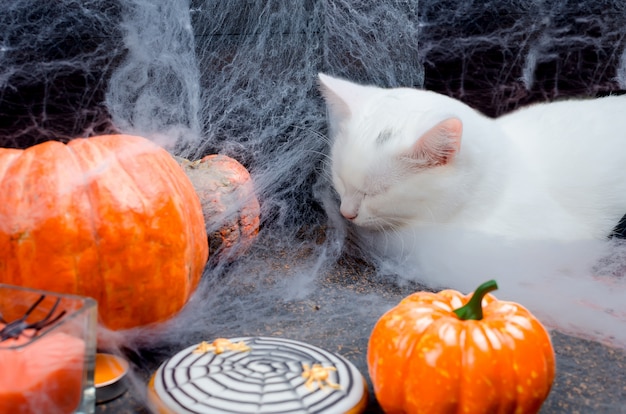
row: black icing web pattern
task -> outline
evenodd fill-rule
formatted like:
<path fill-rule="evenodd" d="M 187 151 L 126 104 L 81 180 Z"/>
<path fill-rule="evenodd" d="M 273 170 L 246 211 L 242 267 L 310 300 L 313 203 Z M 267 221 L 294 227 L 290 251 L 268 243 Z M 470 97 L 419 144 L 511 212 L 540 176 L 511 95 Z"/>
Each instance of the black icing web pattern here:
<path fill-rule="evenodd" d="M 161 366 L 155 376 L 155 389 L 164 404 L 177 412 L 200 413 L 220 412 L 225 413 L 344 413 L 351 409 L 361 400 L 364 391 L 362 376 L 355 367 L 341 356 L 304 343 L 278 338 L 255 337 L 230 339 L 234 343 L 243 342 L 250 347 L 250 351 L 227 351 L 217 354 L 213 352 L 194 353 L 195 345 L 180 352 Z M 326 381 L 308 383 L 303 373 L 316 363 L 326 368 L 330 367 Z M 340 384 L 339 388 L 328 384 Z"/>

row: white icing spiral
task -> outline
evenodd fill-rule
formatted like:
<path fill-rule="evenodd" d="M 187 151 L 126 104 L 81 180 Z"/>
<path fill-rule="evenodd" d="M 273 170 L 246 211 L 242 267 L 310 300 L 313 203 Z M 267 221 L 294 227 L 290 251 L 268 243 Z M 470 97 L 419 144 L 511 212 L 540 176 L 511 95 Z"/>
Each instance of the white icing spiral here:
<path fill-rule="evenodd" d="M 154 389 L 163 404 L 176 413 L 266 413 L 270 414 L 291 413 L 346 413 L 363 399 L 364 387 L 362 376 L 355 366 L 341 356 L 305 343 L 280 338 L 258 337 L 230 338 L 231 343 L 244 342 L 250 349 L 246 351 L 228 350 L 221 353 L 212 352 L 194 353 L 198 346 L 194 345 L 183 350 L 167 361 L 156 371 L 154 379 Z M 322 374 L 317 377 L 313 372 Z"/>

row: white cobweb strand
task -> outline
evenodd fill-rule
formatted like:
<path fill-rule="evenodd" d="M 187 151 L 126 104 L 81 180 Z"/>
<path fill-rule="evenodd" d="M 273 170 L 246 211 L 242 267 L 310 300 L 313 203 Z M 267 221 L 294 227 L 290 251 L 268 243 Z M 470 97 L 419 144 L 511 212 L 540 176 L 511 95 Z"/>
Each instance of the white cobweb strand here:
<path fill-rule="evenodd" d="M 148 2 L 140 0 L 130 0 L 123 3 L 123 20 L 121 24 L 124 34 L 123 42 L 126 48 L 124 59 L 114 72 L 110 80 L 106 100 L 115 124 L 126 133 L 144 135 L 168 149 L 179 143 L 197 142 L 200 136 L 200 94 L 199 81 L 200 75 L 195 52 L 195 46 L 189 11 L 186 2 L 173 2 L 179 5 L 166 6 L 157 2 Z"/>
<path fill-rule="evenodd" d="M 616 74 L 617 75 L 615 80 L 617 81 L 620 88 L 622 89 L 626 89 L 626 48 L 624 48 L 624 49 L 621 53 L 619 63 L 620 61 L 620 63 L 617 69 Z"/>

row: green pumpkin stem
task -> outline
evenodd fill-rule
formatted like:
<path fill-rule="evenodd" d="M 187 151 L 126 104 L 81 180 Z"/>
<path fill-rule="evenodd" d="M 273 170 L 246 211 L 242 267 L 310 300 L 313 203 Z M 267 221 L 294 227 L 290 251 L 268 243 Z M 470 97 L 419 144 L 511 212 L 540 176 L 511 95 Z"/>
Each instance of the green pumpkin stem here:
<path fill-rule="evenodd" d="M 490 280 L 478 286 L 467 304 L 453 311 L 461 320 L 482 320 L 483 316 L 482 301 L 486 294 L 499 288 L 495 280 Z"/>

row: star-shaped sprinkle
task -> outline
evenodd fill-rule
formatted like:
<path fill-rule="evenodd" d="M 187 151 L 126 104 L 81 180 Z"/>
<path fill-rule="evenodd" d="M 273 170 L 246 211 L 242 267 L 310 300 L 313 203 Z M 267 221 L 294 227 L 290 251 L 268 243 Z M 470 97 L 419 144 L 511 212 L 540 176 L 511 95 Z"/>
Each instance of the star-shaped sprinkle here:
<path fill-rule="evenodd" d="M 193 353 L 202 354 L 210 352 L 214 352 L 216 354 L 220 354 L 226 351 L 231 351 L 244 352 L 252 349 L 242 341 L 234 343 L 227 339 L 223 338 L 219 338 L 210 343 L 203 341 L 193 350 Z"/>
<path fill-rule="evenodd" d="M 312 389 L 316 386 L 322 389 L 329 387 L 335 389 L 341 389 L 340 385 L 332 382 L 328 379 L 331 371 L 335 371 L 338 370 L 334 367 L 325 367 L 320 364 L 315 364 L 311 367 L 307 364 L 302 364 L 303 370 L 302 376 L 306 379 L 305 385 L 308 389 Z"/>

